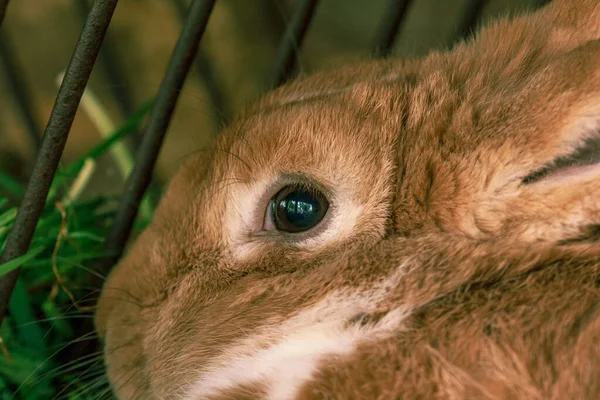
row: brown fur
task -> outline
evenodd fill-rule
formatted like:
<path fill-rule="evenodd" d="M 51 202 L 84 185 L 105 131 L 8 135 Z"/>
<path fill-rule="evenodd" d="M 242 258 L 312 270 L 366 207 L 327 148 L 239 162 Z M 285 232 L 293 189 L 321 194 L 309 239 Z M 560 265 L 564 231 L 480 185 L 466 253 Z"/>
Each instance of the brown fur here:
<path fill-rule="evenodd" d="M 600 225 L 600 183 L 598 176 L 575 178 L 563 184 L 521 183 L 524 178 L 559 157 L 572 153 L 584 134 L 600 134 L 600 2 L 596 0 L 556 0 L 540 12 L 513 20 L 500 20 L 448 53 L 435 53 L 420 61 L 373 61 L 301 79 L 271 93 L 230 126 L 217 141 L 212 152 L 193 155 L 173 179 L 150 226 L 107 279 L 97 314 L 97 329 L 104 338 L 108 376 L 120 398 L 169 398 L 182 394 L 214 358 L 257 329 L 282 323 L 340 289 L 362 293 L 403 266 L 374 312 L 348 319 L 347 324 L 374 324 L 396 306 L 405 305 L 411 312 L 393 336 L 365 341 L 350 355 L 325 357 L 313 379 L 303 385 L 297 398 L 371 398 L 592 399 L 600 397 L 600 246 L 593 225 Z M 350 199 L 360 210 L 351 231 L 301 248 L 280 235 L 258 234 L 254 222 L 263 214 L 269 195 L 242 212 L 252 216 L 249 227 L 234 219 L 233 205 L 261 180 L 271 181 L 281 176 L 309 178 L 335 197 Z M 260 381 L 232 389 L 221 397 L 238 398 L 263 391 Z M 276 335 L 256 345 L 264 348 L 282 338 Z M 252 251 L 237 252 L 247 244 Z"/>

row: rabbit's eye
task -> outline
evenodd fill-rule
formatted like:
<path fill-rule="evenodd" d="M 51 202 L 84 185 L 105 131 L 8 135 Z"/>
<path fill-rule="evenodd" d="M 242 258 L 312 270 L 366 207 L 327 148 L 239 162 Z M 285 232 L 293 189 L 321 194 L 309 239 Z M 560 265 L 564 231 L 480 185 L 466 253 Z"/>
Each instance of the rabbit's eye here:
<path fill-rule="evenodd" d="M 310 229 L 316 226 L 323 218 L 328 210 L 329 204 L 327 200 L 323 194 L 316 190 L 295 186 L 288 186 L 279 191 L 270 201 L 267 212 L 267 225 L 271 225 L 276 230 L 293 233 L 302 232 Z"/>

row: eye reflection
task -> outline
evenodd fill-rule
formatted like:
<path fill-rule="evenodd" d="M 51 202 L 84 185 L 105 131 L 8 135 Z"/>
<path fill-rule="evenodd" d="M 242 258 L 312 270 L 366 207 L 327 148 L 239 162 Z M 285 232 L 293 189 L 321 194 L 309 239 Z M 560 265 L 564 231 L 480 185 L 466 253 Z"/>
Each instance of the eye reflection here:
<path fill-rule="evenodd" d="M 327 211 L 329 204 L 325 197 L 319 192 L 298 187 L 290 186 L 283 189 L 271 200 L 270 205 L 272 219 L 276 229 L 285 232 L 300 232 L 308 230 L 317 225 L 323 218 Z"/>

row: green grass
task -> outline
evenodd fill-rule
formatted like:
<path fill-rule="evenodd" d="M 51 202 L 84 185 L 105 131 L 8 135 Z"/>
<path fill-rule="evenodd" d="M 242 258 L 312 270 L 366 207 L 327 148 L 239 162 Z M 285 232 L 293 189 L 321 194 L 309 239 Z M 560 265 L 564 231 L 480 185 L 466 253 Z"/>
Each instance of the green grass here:
<path fill-rule="evenodd" d="M 89 281 L 93 262 L 106 254 L 103 248 L 104 240 L 113 220 L 119 198 L 111 197 L 81 198 L 80 194 L 93 171 L 94 160 L 110 150 L 138 126 L 150 110 L 151 103 L 147 103 L 124 124 L 76 162 L 59 169 L 55 177 L 43 212 L 30 247 L 26 254 L 0 266 L 0 276 L 21 266 L 21 273 L 9 304 L 9 314 L 0 325 L 0 399 L 89 399 L 109 396 L 108 384 L 104 375 L 101 354 L 91 354 L 74 361 L 64 357 L 63 351 L 67 345 L 87 339 L 77 332 L 80 323 L 93 317 L 92 307 L 96 294 L 90 294 L 85 283 Z M 0 171 L 0 246 L 4 249 L 6 238 L 14 222 L 17 212 L 16 204 L 25 191 L 25 186 L 12 177 Z M 149 222 L 151 208 L 135 222 L 138 230 Z"/>

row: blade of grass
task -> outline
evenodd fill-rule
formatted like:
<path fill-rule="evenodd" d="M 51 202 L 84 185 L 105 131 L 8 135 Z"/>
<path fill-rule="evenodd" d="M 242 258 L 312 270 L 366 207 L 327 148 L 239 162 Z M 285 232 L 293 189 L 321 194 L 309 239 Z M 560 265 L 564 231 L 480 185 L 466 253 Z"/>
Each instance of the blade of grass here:
<path fill-rule="evenodd" d="M 62 313 L 54 301 L 47 300 L 42 303 L 41 307 L 47 319 L 49 319 L 52 325 L 59 335 L 63 337 L 69 337 L 73 335 L 73 330 L 68 321 L 62 318 Z"/>
<path fill-rule="evenodd" d="M 92 175 L 95 169 L 95 160 L 87 158 L 82 167 L 67 193 L 66 193 L 61 202 L 64 207 L 68 207 L 72 202 L 79 198 L 79 197 L 84 190 Z"/>
<path fill-rule="evenodd" d="M 45 352 L 45 345 L 43 339 L 43 334 L 39 326 L 36 321 L 32 305 L 29 300 L 25 286 L 21 278 L 16 282 L 9 304 L 9 310 L 17 327 L 17 330 L 27 346 L 44 354 Z"/>
<path fill-rule="evenodd" d="M 117 129 L 102 104 L 89 85 L 85 90 L 81 100 L 81 106 L 93 123 L 103 139 L 107 139 Z M 109 150 L 123 178 L 125 179 L 133 167 L 134 162 L 134 158 L 123 142 L 118 142 L 111 146 Z M 62 83 L 62 79 L 64 74 L 60 74 L 57 80 L 58 87 Z"/>
<path fill-rule="evenodd" d="M 140 125 L 142 121 L 151 110 L 155 100 L 150 100 L 140 107 L 120 128 L 116 130 L 109 136 L 99 144 L 93 148 L 80 158 L 61 170 L 61 175 L 66 175 L 71 177 L 75 176 L 82 167 L 87 158 L 96 159 L 110 149 L 113 145 L 134 132 L 136 128 Z"/>
<path fill-rule="evenodd" d="M 4 275 L 10 272 L 26 263 L 34 258 L 45 250 L 45 246 L 39 246 L 30 249 L 27 253 L 22 256 L 18 257 L 0 265 L 0 276 Z"/>
<path fill-rule="evenodd" d="M 0 214 L 0 239 L 3 239 L 3 237 L 8 231 L 12 225 L 16 216 L 17 212 L 17 208 L 13 207 Z M 0 246 L 1 249 L 4 246 Z"/>
<path fill-rule="evenodd" d="M 108 151 L 117 143 L 136 131 L 146 116 L 151 110 L 155 100 L 150 100 L 144 104 L 119 128 L 77 160 L 65 167 L 59 169 L 56 174 L 48 196 L 48 202 L 52 203 L 55 199 L 58 190 L 66 185 L 68 180 L 74 178 L 82 169 L 87 160 L 95 160 Z"/>

